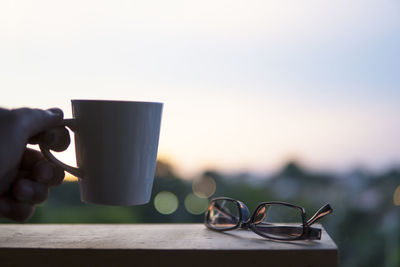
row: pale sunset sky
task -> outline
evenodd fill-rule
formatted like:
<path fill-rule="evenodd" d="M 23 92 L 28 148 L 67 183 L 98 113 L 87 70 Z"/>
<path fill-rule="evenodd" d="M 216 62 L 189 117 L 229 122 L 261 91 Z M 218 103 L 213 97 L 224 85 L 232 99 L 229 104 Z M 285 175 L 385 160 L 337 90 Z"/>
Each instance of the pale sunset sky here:
<path fill-rule="evenodd" d="M 67 117 L 71 117 L 70 99 L 96 99 L 158 101 L 165 103 L 160 140 L 159 157 L 168 159 L 183 175 L 194 175 L 205 168 L 213 168 L 224 171 L 272 172 L 291 159 L 296 159 L 309 168 L 343 171 L 359 166 L 377 170 L 400 164 L 400 2 L 383 0 L 323 1 L 214 0 L 192 1 L 183 0 L 151 1 L 10 1 L 0 1 L 0 106 L 10 108 L 25 106 L 40 108 L 61 107 Z M 70 163 L 74 163 L 74 148 L 58 156 Z"/>

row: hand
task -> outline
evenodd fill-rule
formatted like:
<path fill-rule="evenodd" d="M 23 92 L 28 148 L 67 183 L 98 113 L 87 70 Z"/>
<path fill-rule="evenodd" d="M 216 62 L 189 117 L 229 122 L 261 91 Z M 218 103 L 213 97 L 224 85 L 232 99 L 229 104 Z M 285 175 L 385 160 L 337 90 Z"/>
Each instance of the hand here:
<path fill-rule="evenodd" d="M 0 109 L 0 216 L 6 217 L 18 221 L 23 221 L 28 219 L 34 212 L 34 205 L 42 202 L 47 199 L 49 187 L 59 185 L 62 181 L 64 177 L 64 173 L 63 169 L 47 161 L 40 152 L 26 147 L 28 143 L 35 144 L 40 143 L 50 149 L 57 151 L 61 151 L 66 149 L 70 142 L 68 131 L 63 127 L 55 127 L 63 120 L 63 112 L 59 109 L 42 110 L 36 109 L 23 108 L 12 110 Z"/>

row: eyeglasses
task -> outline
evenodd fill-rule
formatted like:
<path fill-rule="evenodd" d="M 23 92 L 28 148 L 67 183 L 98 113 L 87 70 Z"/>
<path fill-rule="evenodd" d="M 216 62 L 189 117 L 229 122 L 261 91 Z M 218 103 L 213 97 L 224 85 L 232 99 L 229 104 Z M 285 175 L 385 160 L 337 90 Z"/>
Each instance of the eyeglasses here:
<path fill-rule="evenodd" d="M 223 197 L 212 199 L 205 214 L 205 225 L 212 230 L 221 231 L 233 230 L 238 228 L 243 229 L 250 229 L 260 236 L 274 240 L 301 240 L 305 239 L 314 240 L 321 240 L 321 229 L 317 228 L 311 227 L 316 221 L 333 212 L 331 207 L 328 203 L 321 208 L 308 220 L 306 220 L 306 213 L 304 208 L 288 203 L 275 201 L 269 202 L 263 202 L 258 205 L 251 217 L 249 210 L 243 202 L 229 198 Z"/>

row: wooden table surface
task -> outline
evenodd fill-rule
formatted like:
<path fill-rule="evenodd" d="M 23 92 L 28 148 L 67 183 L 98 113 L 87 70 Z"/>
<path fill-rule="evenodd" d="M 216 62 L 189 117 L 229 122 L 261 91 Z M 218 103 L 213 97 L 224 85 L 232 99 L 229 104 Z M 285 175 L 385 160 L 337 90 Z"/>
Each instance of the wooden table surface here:
<path fill-rule="evenodd" d="M 66 225 L 58 224 L 1 224 L 0 229 L 0 266 L 66 266 L 211 266 L 309 266 L 338 266 L 338 248 L 323 228 L 322 239 L 318 241 L 307 241 L 277 242 L 268 240 L 257 235 L 249 230 L 237 230 L 221 233 L 209 230 L 202 224 L 90 224 L 83 225 L 71 224 Z"/>

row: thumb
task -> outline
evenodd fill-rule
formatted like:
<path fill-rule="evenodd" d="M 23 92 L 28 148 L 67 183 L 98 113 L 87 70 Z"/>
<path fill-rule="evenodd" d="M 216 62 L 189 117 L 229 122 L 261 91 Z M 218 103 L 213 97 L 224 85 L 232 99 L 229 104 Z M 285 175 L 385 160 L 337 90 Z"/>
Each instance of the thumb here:
<path fill-rule="evenodd" d="M 38 134 L 56 126 L 61 121 L 63 117 L 63 113 L 60 109 L 56 109 L 46 110 L 25 108 L 21 108 L 13 110 L 17 118 L 18 123 L 22 129 L 25 135 L 27 135 L 27 139 L 28 139 Z"/>

